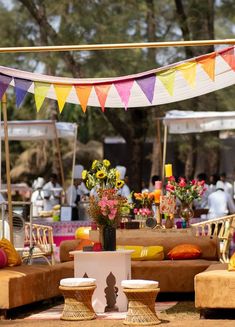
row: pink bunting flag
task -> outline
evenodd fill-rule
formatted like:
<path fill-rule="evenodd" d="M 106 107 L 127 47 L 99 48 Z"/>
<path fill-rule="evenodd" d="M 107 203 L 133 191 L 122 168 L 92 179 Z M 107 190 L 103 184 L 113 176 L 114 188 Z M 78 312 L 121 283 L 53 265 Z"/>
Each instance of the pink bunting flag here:
<path fill-rule="evenodd" d="M 230 48 L 229 48 L 226 50 L 219 51 L 219 54 L 233 70 L 234 72 L 235 70 L 235 62 L 234 47 Z"/>
<path fill-rule="evenodd" d="M 135 80 L 126 80 L 128 81 L 123 81 L 115 82 L 114 84 L 120 97 L 123 104 L 124 104 L 125 110 L 127 110 L 129 99 L 131 91 L 134 81 Z"/>
<path fill-rule="evenodd" d="M 2 99 L 2 97 L 7 89 L 12 79 L 12 77 L 10 76 L 5 75 L 1 74 L 0 75 L 0 99 Z"/>
<path fill-rule="evenodd" d="M 152 75 L 144 76 L 136 79 L 137 84 L 138 84 L 143 92 L 146 96 L 150 103 L 152 103 L 154 94 L 154 90 L 155 86 L 156 78 L 155 74 Z"/>
<path fill-rule="evenodd" d="M 96 93 L 99 100 L 102 111 L 104 112 L 105 108 L 105 105 L 109 90 L 111 86 L 111 84 L 100 84 L 102 85 L 98 85 L 94 86 L 95 90 Z"/>

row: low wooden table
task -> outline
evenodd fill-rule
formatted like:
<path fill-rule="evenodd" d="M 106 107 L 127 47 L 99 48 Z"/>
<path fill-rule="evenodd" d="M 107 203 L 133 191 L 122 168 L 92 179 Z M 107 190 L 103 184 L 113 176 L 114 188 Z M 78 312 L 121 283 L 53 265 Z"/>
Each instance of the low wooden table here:
<path fill-rule="evenodd" d="M 131 279 L 131 256 L 132 250 L 119 250 L 117 251 L 85 252 L 86 251 L 73 251 L 69 253 L 74 255 L 74 271 L 75 277 L 86 277 L 95 278 L 97 287 L 94 293 L 92 303 L 93 307 L 96 312 L 115 311 L 127 311 L 127 300 L 125 295 L 122 290 L 121 283 L 122 280 Z"/>

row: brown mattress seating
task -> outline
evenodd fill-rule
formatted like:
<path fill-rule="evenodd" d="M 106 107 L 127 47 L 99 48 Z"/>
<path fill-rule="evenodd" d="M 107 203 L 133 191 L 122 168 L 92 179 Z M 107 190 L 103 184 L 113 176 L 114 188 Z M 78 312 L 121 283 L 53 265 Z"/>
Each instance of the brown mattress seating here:
<path fill-rule="evenodd" d="M 74 271 L 73 262 L 67 262 L 48 266 L 50 265 L 41 265 L 37 264 L 33 265 L 24 265 L 13 267 L 7 267 L 3 269 L 0 269 L 0 309 L 8 309 L 34 302 L 61 295 L 58 287 L 61 279 L 74 276 Z"/>
<path fill-rule="evenodd" d="M 228 271 L 228 264 L 224 263 L 222 264 L 211 265 L 208 269 L 201 273 L 195 276 L 195 281 L 194 279 L 195 287 L 195 307 L 201 309 L 207 309 L 222 308 L 235 309 L 235 271 Z"/>

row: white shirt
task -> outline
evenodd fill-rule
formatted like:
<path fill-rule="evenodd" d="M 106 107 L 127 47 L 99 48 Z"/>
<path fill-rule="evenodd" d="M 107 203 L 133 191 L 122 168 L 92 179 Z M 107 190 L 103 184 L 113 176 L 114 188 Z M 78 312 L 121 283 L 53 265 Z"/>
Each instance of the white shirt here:
<path fill-rule="evenodd" d="M 233 192 L 233 188 L 232 184 L 226 181 L 224 183 L 224 188 L 225 192 L 227 192 L 233 199 L 233 194 L 234 196 Z"/>
<path fill-rule="evenodd" d="M 121 189 L 119 189 L 118 194 L 124 197 L 126 197 L 129 203 L 132 203 L 131 194 L 129 187 L 128 187 L 125 183 Z"/>
<path fill-rule="evenodd" d="M 209 185 L 205 184 L 204 183 L 204 188 L 206 188 L 205 192 L 202 194 L 201 199 L 201 200 L 196 199 L 193 203 L 194 203 L 195 209 L 207 209 L 208 207 L 208 198 L 210 194 L 210 192 Z"/>
<path fill-rule="evenodd" d="M 78 194 L 81 198 L 85 195 L 89 194 L 89 190 L 88 190 L 83 182 L 81 184 L 76 187 L 75 185 L 70 186 L 67 190 L 66 193 L 66 199 L 68 204 L 70 204 L 70 200 L 72 206 L 76 206 L 76 201 Z"/>
<path fill-rule="evenodd" d="M 210 194 L 208 198 L 208 206 L 209 208 L 208 219 L 210 219 L 222 217 L 230 213 L 235 213 L 235 205 L 230 195 L 224 191 L 220 190 L 217 190 L 217 191 Z"/>
<path fill-rule="evenodd" d="M 47 182 L 43 187 L 43 193 L 42 191 L 43 197 L 43 207 L 44 211 L 51 211 L 55 205 L 59 204 L 59 200 L 58 198 L 61 194 L 62 187 L 61 189 L 61 187 L 57 182 L 56 185 L 53 185 L 52 182 Z M 49 199 L 45 199 L 48 197 L 49 197 Z"/>

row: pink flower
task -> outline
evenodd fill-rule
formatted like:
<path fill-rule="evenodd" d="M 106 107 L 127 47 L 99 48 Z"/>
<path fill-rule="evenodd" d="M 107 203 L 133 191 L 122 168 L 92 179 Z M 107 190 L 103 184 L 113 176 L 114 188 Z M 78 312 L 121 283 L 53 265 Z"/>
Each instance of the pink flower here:
<path fill-rule="evenodd" d="M 177 184 L 181 187 L 185 187 L 186 185 L 185 179 L 184 178 L 180 178 L 179 184 Z"/>
<path fill-rule="evenodd" d="M 168 181 L 173 182 L 175 181 L 175 177 L 174 176 L 170 176 L 168 179 Z"/>

